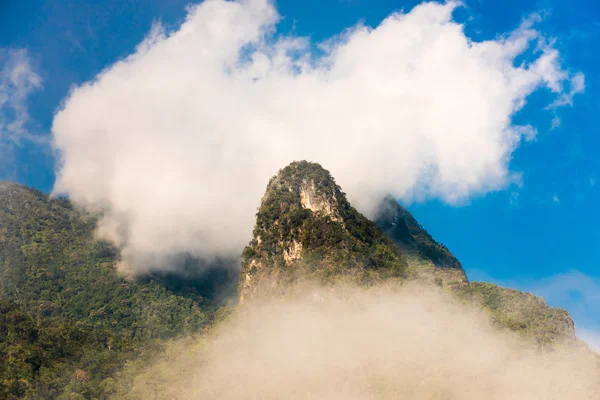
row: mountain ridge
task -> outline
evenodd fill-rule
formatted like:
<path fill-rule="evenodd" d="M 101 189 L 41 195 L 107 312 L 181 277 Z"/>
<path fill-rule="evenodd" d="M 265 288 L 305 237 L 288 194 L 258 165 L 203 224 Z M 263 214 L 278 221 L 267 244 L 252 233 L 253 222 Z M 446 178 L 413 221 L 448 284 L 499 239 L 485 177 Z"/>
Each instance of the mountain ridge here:
<path fill-rule="evenodd" d="M 404 247 L 405 251 L 414 251 L 431 260 L 437 267 L 444 268 L 452 268 L 464 270 L 459 260 L 451 253 L 447 247 L 437 242 L 417 221 L 408 210 L 407 210 L 392 196 L 388 195 L 383 199 L 378 208 L 374 221 L 380 228 L 400 246 Z"/>

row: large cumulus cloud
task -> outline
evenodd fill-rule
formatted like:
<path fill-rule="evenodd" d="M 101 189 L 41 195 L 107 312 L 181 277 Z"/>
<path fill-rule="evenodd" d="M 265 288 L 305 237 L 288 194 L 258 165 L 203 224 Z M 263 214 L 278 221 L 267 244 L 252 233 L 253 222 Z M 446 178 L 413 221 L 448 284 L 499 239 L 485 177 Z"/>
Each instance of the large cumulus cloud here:
<path fill-rule="evenodd" d="M 357 25 L 322 43 L 314 44 L 309 39 L 279 35 L 276 30 L 279 15 L 271 2 L 264 0 L 208 0 L 190 9 L 188 17 L 178 30 L 168 33 L 158 24 L 132 55 L 108 67 L 93 81 L 74 89 L 53 122 L 54 144 L 60 155 L 55 193 L 68 193 L 75 202 L 106 211 L 98 232 L 123 248 L 124 259 L 137 269 L 148 256 L 155 261 L 183 251 L 206 257 L 237 254 L 250 237 L 254 215 L 269 177 L 292 160 L 305 159 L 318 162 L 329 169 L 360 210 L 368 213 L 383 194 L 390 192 L 405 199 L 435 197 L 451 203 L 506 186 L 515 178 L 509 167 L 510 155 L 522 140 L 536 136 L 535 126 L 514 126 L 511 116 L 524 106 L 527 96 L 542 86 L 556 94 L 556 105 L 571 104 L 572 96 L 583 89 L 583 75 L 571 75 L 561 67 L 559 53 L 533 27 L 531 18 L 512 32 L 490 41 L 474 42 L 466 36 L 462 25 L 452 19 L 456 3 L 423 3 L 407 13 L 392 14 L 374 28 Z M 535 52 L 524 62 L 514 61 L 533 45 Z"/>

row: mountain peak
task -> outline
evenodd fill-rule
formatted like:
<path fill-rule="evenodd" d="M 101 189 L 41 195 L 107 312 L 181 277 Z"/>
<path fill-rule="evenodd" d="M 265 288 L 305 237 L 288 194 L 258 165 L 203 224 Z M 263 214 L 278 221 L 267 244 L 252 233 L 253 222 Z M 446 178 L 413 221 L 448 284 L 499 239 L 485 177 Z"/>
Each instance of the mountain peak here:
<path fill-rule="evenodd" d="M 442 245 L 436 242 L 392 196 L 387 196 L 381 204 L 375 222 L 370 221 L 351 206 L 346 197 L 329 172 L 318 164 L 305 161 L 296 161 L 281 170 L 270 180 L 258 211 L 253 239 L 243 253 L 243 266 L 239 289 L 239 301 L 255 296 L 256 291 L 268 288 L 286 291 L 290 285 L 281 285 L 285 281 L 296 282 L 306 280 L 321 282 L 343 279 L 360 280 L 361 284 L 381 281 L 390 277 L 400 277 L 419 280 L 445 286 L 451 286 L 469 282 L 459 261 Z"/>
<path fill-rule="evenodd" d="M 403 276 L 406 266 L 399 249 L 375 224 L 364 217 L 352 207 L 330 173 L 318 164 L 298 160 L 279 171 L 270 181 L 258 212 L 253 238 L 243 253 L 243 262 L 239 293 L 240 302 L 253 297 L 258 292 L 269 288 L 281 291 L 290 286 L 279 284 L 308 280 L 329 281 L 343 279 L 371 282 L 386 278 Z"/>
<path fill-rule="evenodd" d="M 305 161 L 296 161 L 281 170 L 270 181 L 265 194 L 268 201 L 268 196 L 285 191 L 298 194 L 301 207 L 318 214 L 331 217 L 332 221 L 341 218 L 337 209 L 340 203 L 346 202 L 345 196 L 329 172 L 319 164 Z"/>

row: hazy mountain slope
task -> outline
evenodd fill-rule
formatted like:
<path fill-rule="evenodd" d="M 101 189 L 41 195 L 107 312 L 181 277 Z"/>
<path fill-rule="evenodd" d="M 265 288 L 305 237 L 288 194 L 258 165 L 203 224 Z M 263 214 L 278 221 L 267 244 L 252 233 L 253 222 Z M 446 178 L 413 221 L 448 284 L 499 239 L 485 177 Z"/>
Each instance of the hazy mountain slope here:
<path fill-rule="evenodd" d="M 109 389 L 110 381 L 104 382 L 123 363 L 124 359 L 133 357 L 153 341 L 188 332 L 195 332 L 209 321 L 214 307 L 203 295 L 201 288 L 177 287 L 176 280 L 147 277 L 142 281 L 127 281 L 115 272 L 116 250 L 94 239 L 93 232 L 95 221 L 93 216 L 75 210 L 69 201 L 63 199 L 51 200 L 44 194 L 9 182 L 0 182 L 0 297 L 12 305 L 4 318 L 6 332 L 18 332 L 7 336 L 5 344 L 13 349 L 7 358 L 0 358 L 2 377 L 0 381 L 0 392 L 8 390 L 16 397 L 24 395 L 54 398 L 65 390 L 90 398 L 99 396 Z M 68 338 L 64 340 L 47 339 L 54 344 L 52 350 L 42 343 L 49 337 Z M 23 334 L 21 327 L 26 322 L 31 334 Z"/>
<path fill-rule="evenodd" d="M 572 343 L 577 341 L 574 322 L 568 312 L 562 309 L 549 307 L 543 299 L 534 295 L 484 282 L 470 282 L 466 284 L 452 287 L 453 292 L 461 298 L 470 303 L 479 305 L 485 308 L 488 312 L 494 325 L 514 331 L 537 344 L 543 349 L 548 348 L 556 344 Z"/>
<path fill-rule="evenodd" d="M 489 283 L 469 282 L 461 264 L 447 248 L 435 240 L 416 220 L 413 216 L 392 197 L 388 196 L 382 201 L 375 219 L 376 223 L 402 250 L 410 268 L 422 276 L 439 284 L 452 286 L 455 294 L 469 302 L 481 305 L 487 310 L 496 326 L 508 328 L 533 340 L 543 348 L 558 341 L 570 341 L 576 338 L 573 320 L 565 310 L 548 307 L 544 300 L 531 294 L 505 288 Z"/>

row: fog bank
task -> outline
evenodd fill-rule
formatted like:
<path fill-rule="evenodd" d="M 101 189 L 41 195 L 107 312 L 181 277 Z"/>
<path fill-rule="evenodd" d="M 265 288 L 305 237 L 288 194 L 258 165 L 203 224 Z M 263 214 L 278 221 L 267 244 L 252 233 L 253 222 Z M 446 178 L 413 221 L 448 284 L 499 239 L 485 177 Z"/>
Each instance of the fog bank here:
<path fill-rule="evenodd" d="M 551 352 L 541 352 L 512 334 L 496 331 L 482 312 L 461 304 L 440 290 L 415 286 L 401 289 L 383 288 L 369 290 L 346 288 L 309 290 L 292 298 L 271 300 L 246 306 L 216 327 L 208 339 L 174 342 L 164 357 L 150 366 L 135 380 L 133 393 L 143 398 L 157 391 L 161 398 L 186 399 L 356 399 L 520 399 L 596 399 L 600 393 L 600 371 L 598 361 L 583 348 L 556 348 Z"/>

